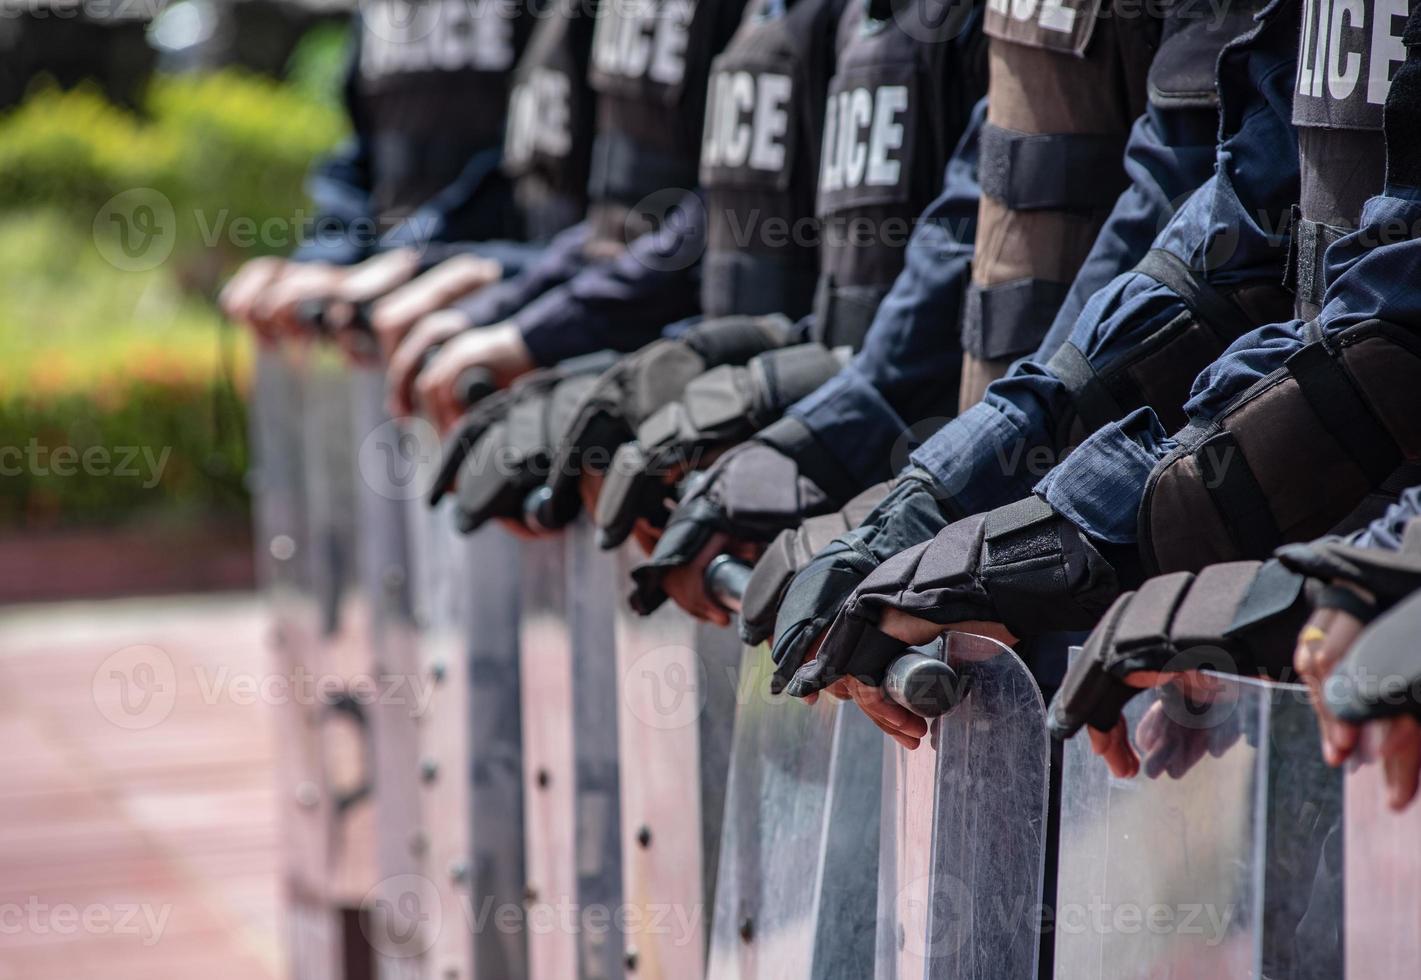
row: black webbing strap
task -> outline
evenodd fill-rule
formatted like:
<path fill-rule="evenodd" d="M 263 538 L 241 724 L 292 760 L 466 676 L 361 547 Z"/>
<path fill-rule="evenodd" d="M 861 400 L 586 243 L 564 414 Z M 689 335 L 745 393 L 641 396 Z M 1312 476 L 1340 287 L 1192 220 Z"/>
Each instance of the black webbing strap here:
<path fill-rule="evenodd" d="M 1029 134 L 1007 129 L 986 123 L 980 133 L 978 170 L 981 193 L 1001 201 L 1010 210 L 1092 210 L 1111 207 L 1127 183 L 1123 167 L 1124 139 L 1116 135 L 1072 133 Z"/>
<path fill-rule="evenodd" d="M 1267 497 L 1233 434 L 1224 429 L 1205 440 L 1193 454 L 1206 490 L 1228 527 L 1242 557 L 1262 558 L 1267 556 L 1283 541 Z"/>
<path fill-rule="evenodd" d="M 1326 284 L 1324 259 L 1327 248 L 1349 233 L 1349 229 L 1303 218 L 1300 209 L 1295 205 L 1292 212 L 1291 233 L 1285 269 L 1285 285 L 1292 290 L 1300 301 L 1313 307 L 1320 308 L 1325 297 Z"/>
<path fill-rule="evenodd" d="M 1029 278 L 983 287 L 973 282 L 965 296 L 961 332 L 963 350 L 982 360 L 1003 360 L 1031 353 L 1041 344 L 1069 290 L 1069 284 Z"/>
<path fill-rule="evenodd" d="M 1149 251 L 1133 270 L 1155 280 L 1175 292 L 1198 318 L 1224 336 L 1237 337 L 1252 329 L 1254 325 L 1239 307 L 1218 291 L 1190 267 L 1183 259 L 1164 249 L 1155 248 Z"/>
<path fill-rule="evenodd" d="M 1073 343 L 1065 342 L 1052 356 L 1045 367 L 1071 392 L 1077 414 L 1086 429 L 1093 432 L 1122 417 L 1125 411 L 1086 357 Z"/>
<path fill-rule="evenodd" d="M 1389 431 L 1373 412 L 1340 359 L 1322 343 L 1310 343 L 1287 359 L 1286 368 L 1298 384 L 1301 393 L 1338 445 L 1357 465 L 1373 485 L 1381 484 L 1402 461 L 1403 455 Z"/>

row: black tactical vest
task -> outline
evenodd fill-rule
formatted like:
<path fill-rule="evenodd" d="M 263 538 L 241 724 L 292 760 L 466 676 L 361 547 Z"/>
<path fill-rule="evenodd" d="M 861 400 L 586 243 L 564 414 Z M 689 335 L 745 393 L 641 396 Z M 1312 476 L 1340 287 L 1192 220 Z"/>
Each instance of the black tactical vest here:
<path fill-rule="evenodd" d="M 496 151 L 504 135 L 509 81 L 529 26 L 523 3 L 506 0 L 366 0 L 361 9 L 358 58 L 352 83 L 351 110 L 358 126 L 370 135 L 374 209 L 383 224 L 399 221 L 455 181 L 481 152 Z M 499 223 L 488 229 L 490 238 L 504 232 Z"/>
<path fill-rule="evenodd" d="M 594 34 L 589 81 L 597 96 L 597 133 L 593 148 L 589 194 L 595 238 L 605 242 L 623 242 L 651 226 L 627 227 L 629 210 L 654 192 L 683 192 L 695 188 L 709 67 L 713 58 L 724 47 L 740 20 L 746 0 L 619 0 L 601 5 Z"/>
<path fill-rule="evenodd" d="M 810 312 L 819 269 L 819 232 L 814 212 L 827 86 L 832 70 L 835 37 L 846 0 L 752 0 L 740 28 L 711 69 L 700 164 L 700 183 L 705 191 L 708 216 L 708 248 L 703 265 L 702 307 L 707 316 L 782 314 L 796 320 Z"/>
<path fill-rule="evenodd" d="M 595 98 L 586 83 L 596 8 L 595 0 L 558 0 L 555 7 L 538 20 L 514 75 L 504 145 L 504 172 L 514 179 L 514 196 L 524 216 L 526 233 L 533 239 L 547 238 L 581 219 L 586 209 Z"/>
<path fill-rule="evenodd" d="M 1407 55 L 1401 37 L 1408 14 L 1407 0 L 1302 0 L 1302 19 L 1293 119 L 1299 133 L 1301 201 L 1294 213 L 1288 280 L 1296 292 L 1296 316 L 1309 320 L 1318 313 L 1325 288 L 1322 259 L 1328 245 L 1358 226 L 1364 202 L 1382 190 L 1385 165 L 1381 110 L 1394 72 Z"/>
<path fill-rule="evenodd" d="M 905 247 L 916 219 L 941 190 L 945 167 L 974 105 L 986 89 L 986 46 L 980 31 L 980 10 L 970 2 L 855 0 L 840 24 L 836 74 L 830 85 L 824 130 L 817 210 L 823 225 L 821 272 L 815 303 L 816 327 L 825 343 L 859 346 L 878 305 L 903 267 Z"/>

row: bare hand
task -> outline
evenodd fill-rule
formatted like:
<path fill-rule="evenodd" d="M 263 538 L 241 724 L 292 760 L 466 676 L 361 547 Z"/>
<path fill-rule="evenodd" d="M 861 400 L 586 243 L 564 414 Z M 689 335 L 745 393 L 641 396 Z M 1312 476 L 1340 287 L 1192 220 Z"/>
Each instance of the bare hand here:
<path fill-rule="evenodd" d="M 415 413 L 415 382 L 429 349 L 471 329 L 472 325 L 462 312 L 450 309 L 434 313 L 421 320 L 390 357 L 386 375 L 387 402 L 389 410 L 394 417 L 405 417 Z"/>
<path fill-rule="evenodd" d="M 305 330 L 297 315 L 298 310 L 306 301 L 325 299 L 336 295 L 348 270 L 328 263 L 311 262 L 307 263 L 289 263 L 281 277 L 260 293 L 251 309 L 251 318 L 257 330 L 268 336 L 298 336 Z"/>
<path fill-rule="evenodd" d="M 763 548 L 751 542 L 737 541 L 722 533 L 713 535 L 692 561 L 668 571 L 663 578 L 662 587 L 668 596 L 693 618 L 727 628 L 731 622 L 730 614 L 705 590 L 704 579 L 706 569 L 714 558 L 722 554 L 730 554 L 752 563 L 757 560 Z"/>
<path fill-rule="evenodd" d="M 371 311 L 371 320 L 383 357 L 389 360 L 403 341 L 422 319 L 444 309 L 461 298 L 499 279 L 503 269 L 497 261 L 473 255 L 462 255 L 450 259 L 379 300 Z"/>
<path fill-rule="evenodd" d="M 260 296 L 283 276 L 288 265 L 285 260 L 273 257 L 263 257 L 247 261 L 228 282 L 218 297 L 218 306 L 230 320 L 253 328 L 259 339 L 268 340 L 274 339 L 259 328 L 252 315 L 253 309 Z"/>
<path fill-rule="evenodd" d="M 1357 729 L 1337 719 L 1327 710 L 1323 696 L 1324 685 L 1334 669 L 1364 629 L 1364 625 L 1350 614 L 1341 610 L 1324 608 L 1314 612 L 1301 632 L 1295 649 L 1294 666 L 1309 689 L 1314 709 L 1317 715 L 1324 759 L 1331 766 L 1341 765 L 1355 750 L 1358 736 Z"/>
<path fill-rule="evenodd" d="M 503 388 L 536 366 L 519 330 L 513 325 L 476 328 L 448 340 L 415 380 L 415 394 L 420 406 L 441 433 L 447 433 L 469 408 L 461 402 L 458 382 L 466 371 L 481 367 L 492 373 L 496 386 Z"/>

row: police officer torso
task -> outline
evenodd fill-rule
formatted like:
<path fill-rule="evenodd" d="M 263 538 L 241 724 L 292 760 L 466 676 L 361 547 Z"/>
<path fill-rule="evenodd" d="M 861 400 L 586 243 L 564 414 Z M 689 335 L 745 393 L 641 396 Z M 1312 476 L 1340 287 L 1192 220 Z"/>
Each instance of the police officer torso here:
<path fill-rule="evenodd" d="M 818 192 L 818 213 L 823 224 L 823 255 L 815 307 L 817 329 L 828 344 L 859 346 L 879 303 L 902 268 L 905 248 L 914 221 L 940 190 L 947 161 L 986 82 L 985 46 L 980 33 L 980 11 L 969 3 L 917 0 L 906 3 L 855 0 L 841 22 L 836 72 L 829 89 Z"/>
<path fill-rule="evenodd" d="M 597 133 L 592 152 L 589 217 L 596 245 L 613 246 L 652 228 L 652 215 L 633 214 L 632 208 L 657 191 L 671 194 L 695 188 L 708 72 L 713 57 L 724 47 L 740 18 L 746 0 L 622 0 L 603 4 L 598 13 L 588 80 L 597 97 Z"/>
<path fill-rule="evenodd" d="M 523 4 L 501 0 L 372 0 L 362 6 L 358 57 L 351 95 L 352 113 L 358 125 L 370 134 L 373 206 L 382 223 L 399 221 L 458 178 L 480 153 L 497 153 L 503 135 L 510 73 L 516 62 L 527 27 Z"/>
<path fill-rule="evenodd" d="M 826 92 L 832 68 L 835 36 L 846 0 L 753 0 L 736 35 L 712 65 L 700 162 L 700 184 L 705 189 L 708 214 L 708 249 L 703 266 L 702 308 L 707 315 L 784 313 L 794 320 L 810 312 L 818 270 L 818 233 L 814 213 Z"/>
<path fill-rule="evenodd" d="M 595 2 L 561 0 L 535 27 L 513 77 L 504 147 L 504 172 L 514 179 L 514 194 L 525 221 L 525 232 L 533 239 L 546 238 L 581 219 L 586 207 L 595 99 L 586 82 L 596 7 Z"/>
<path fill-rule="evenodd" d="M 1383 189 L 1385 150 L 1382 135 L 1382 109 L 1395 68 L 1407 57 L 1401 39 L 1408 12 L 1407 0 L 1302 0 L 1302 22 L 1294 103 L 1294 122 L 1298 129 L 1301 172 L 1300 206 L 1293 220 L 1289 280 L 1296 293 L 1296 315 L 1307 320 L 1318 313 L 1325 288 L 1321 257 L 1330 243 L 1358 226 L 1364 201 Z"/>

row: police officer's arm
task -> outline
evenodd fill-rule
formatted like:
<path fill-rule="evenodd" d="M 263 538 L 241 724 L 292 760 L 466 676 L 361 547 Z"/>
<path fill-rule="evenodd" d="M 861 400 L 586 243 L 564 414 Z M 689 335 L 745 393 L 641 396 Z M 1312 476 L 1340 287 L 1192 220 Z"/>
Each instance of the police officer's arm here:
<path fill-rule="evenodd" d="M 692 315 L 699 310 L 699 260 L 704 248 L 706 233 L 705 206 L 699 194 L 690 191 L 659 228 L 632 241 L 625 252 L 611 262 L 587 267 L 562 285 L 542 295 L 511 317 L 509 322 L 517 328 L 537 364 L 550 365 L 565 359 L 605 349 L 632 352 L 657 338 L 664 326 Z"/>
<path fill-rule="evenodd" d="M 317 211 L 311 232 L 291 257 L 295 262 L 325 262 L 338 265 L 348 265 L 358 261 L 368 252 L 371 243 L 356 241 L 362 224 L 374 229 L 374 211 L 370 194 L 373 185 L 371 135 L 356 95 L 361 49 L 360 17 L 352 18 L 352 42 L 344 89 L 344 100 L 353 133 L 339 148 L 316 165 L 308 177 L 306 189 Z"/>

